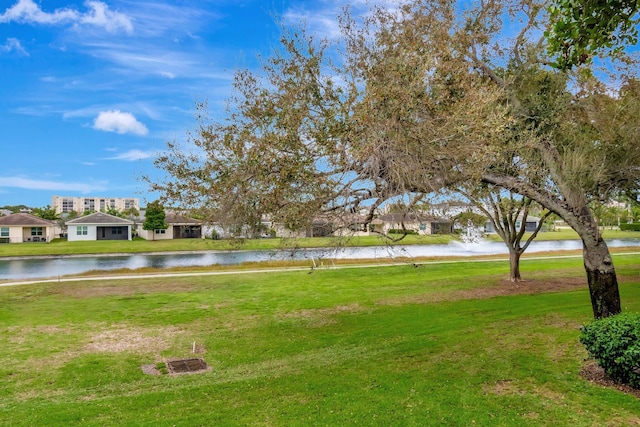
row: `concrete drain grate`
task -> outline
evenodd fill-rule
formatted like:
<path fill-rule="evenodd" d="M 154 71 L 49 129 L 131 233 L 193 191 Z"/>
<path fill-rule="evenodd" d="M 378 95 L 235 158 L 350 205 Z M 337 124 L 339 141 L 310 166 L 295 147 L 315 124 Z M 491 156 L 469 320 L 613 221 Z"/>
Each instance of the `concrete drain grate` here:
<path fill-rule="evenodd" d="M 208 366 L 204 360 L 200 358 L 195 358 L 191 359 L 186 359 L 170 361 L 166 363 L 168 369 L 170 373 L 187 373 L 203 371 L 208 369 Z"/>

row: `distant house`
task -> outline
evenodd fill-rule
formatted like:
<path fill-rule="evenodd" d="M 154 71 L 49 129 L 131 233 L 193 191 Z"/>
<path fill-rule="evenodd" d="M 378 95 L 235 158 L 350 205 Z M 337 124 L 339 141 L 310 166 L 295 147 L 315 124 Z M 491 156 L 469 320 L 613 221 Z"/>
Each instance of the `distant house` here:
<path fill-rule="evenodd" d="M 471 203 L 455 200 L 448 201 L 429 205 L 426 214 L 439 218 L 453 218 L 463 213 L 470 213 L 483 214 L 482 210 Z"/>
<path fill-rule="evenodd" d="M 533 216 L 527 216 L 525 227 L 525 232 L 531 232 L 535 231 L 538 226 L 540 222 L 541 218 Z M 487 221 L 485 225 L 485 233 L 497 233 L 491 221 Z M 515 226 L 517 230 L 520 229 L 522 222 L 522 215 L 516 221 Z"/>
<path fill-rule="evenodd" d="M 0 217 L 0 242 L 5 243 L 38 242 L 49 242 L 54 238 L 59 236 L 59 226 L 55 223 L 38 217 L 28 213 L 16 213 Z"/>
<path fill-rule="evenodd" d="M 451 220 L 431 216 L 417 213 L 389 213 L 381 216 L 373 220 L 371 224 L 376 232 L 387 234 L 392 230 L 400 230 L 404 229 L 410 232 L 414 232 L 420 235 L 441 234 L 450 234 L 453 230 L 453 224 Z"/>
<path fill-rule="evenodd" d="M 170 226 L 166 229 L 146 230 L 142 229 L 142 223 L 138 225 L 138 235 L 147 240 L 189 239 L 190 238 L 204 238 L 202 221 L 173 212 L 167 212 L 165 218 L 165 222 Z"/>
<path fill-rule="evenodd" d="M 121 218 L 101 212 L 98 212 L 70 220 L 66 222 L 68 237 L 68 241 L 84 241 L 107 240 L 131 240 L 131 234 L 133 221 Z"/>

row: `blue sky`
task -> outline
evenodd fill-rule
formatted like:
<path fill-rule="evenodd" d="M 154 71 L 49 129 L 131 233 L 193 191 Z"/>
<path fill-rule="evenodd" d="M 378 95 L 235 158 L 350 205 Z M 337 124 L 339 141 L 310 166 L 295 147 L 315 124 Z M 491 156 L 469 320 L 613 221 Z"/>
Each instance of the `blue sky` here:
<path fill-rule="evenodd" d="M 153 199 L 139 178 L 143 174 L 154 175 L 153 155 L 164 148 L 166 140 L 183 140 L 194 125 L 194 102 L 207 100 L 213 115 L 220 113 L 229 94 L 234 70 L 257 67 L 257 55 L 268 55 L 277 45 L 279 31 L 274 17 L 282 17 L 287 22 L 305 22 L 310 31 L 327 37 L 336 31 L 335 17 L 347 2 L 357 11 L 365 9 L 362 1 L 244 0 L 105 0 L 101 1 L 45 0 L 1 0 L 0 5 L 0 150 L 3 162 L 0 171 L 0 206 L 23 204 L 34 207 L 50 205 L 52 196 L 140 197 L 142 204 Z"/>

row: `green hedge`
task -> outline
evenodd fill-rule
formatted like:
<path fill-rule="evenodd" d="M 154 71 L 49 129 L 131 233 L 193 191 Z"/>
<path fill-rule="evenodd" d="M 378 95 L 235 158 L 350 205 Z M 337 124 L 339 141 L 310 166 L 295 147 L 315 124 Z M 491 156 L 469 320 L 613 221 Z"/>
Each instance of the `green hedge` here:
<path fill-rule="evenodd" d="M 640 223 L 631 223 L 627 224 L 620 224 L 620 230 L 623 231 L 640 231 Z"/>
<path fill-rule="evenodd" d="M 390 229 L 388 232 L 388 234 L 396 234 L 417 235 L 418 233 L 417 231 L 409 229 L 404 230 L 402 229 Z"/>
<path fill-rule="evenodd" d="M 640 314 L 630 314 L 625 313 L 597 320 L 582 327 L 580 341 L 586 348 L 591 358 L 595 359 L 599 366 L 615 381 L 629 385 L 635 388 L 640 388 Z"/>

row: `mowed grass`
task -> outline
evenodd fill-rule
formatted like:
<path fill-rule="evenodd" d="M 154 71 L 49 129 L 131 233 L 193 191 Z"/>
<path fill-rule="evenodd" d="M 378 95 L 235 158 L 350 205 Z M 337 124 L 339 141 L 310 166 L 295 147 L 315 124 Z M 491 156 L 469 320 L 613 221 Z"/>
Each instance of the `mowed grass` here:
<path fill-rule="evenodd" d="M 587 355 L 578 342 L 579 326 L 592 318 L 581 258 L 558 258 L 541 260 L 523 259 L 523 275 L 532 281 L 519 285 L 519 293 L 506 296 L 507 261 L 463 262 L 370 268 L 323 269 L 312 272 L 277 272 L 197 277 L 47 284 L 0 288 L 0 425 L 167 426 L 219 425 L 224 426 L 332 426 L 355 425 L 378 426 L 528 426 L 623 426 L 640 424 L 640 398 L 593 384 L 579 376 Z M 640 254 L 614 256 L 619 275 L 624 310 L 640 311 Z M 212 370 L 191 375 L 147 375 L 140 366 L 188 357 L 203 357 Z M 548 281 L 578 283 L 561 292 L 536 293 L 536 287 Z"/>

